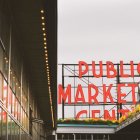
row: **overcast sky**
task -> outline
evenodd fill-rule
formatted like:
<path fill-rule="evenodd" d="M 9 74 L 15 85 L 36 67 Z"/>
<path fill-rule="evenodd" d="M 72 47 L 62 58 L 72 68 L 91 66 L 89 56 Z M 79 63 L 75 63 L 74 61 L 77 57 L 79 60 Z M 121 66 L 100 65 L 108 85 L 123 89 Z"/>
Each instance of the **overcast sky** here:
<path fill-rule="evenodd" d="M 121 59 L 128 63 L 131 59 L 136 62 L 140 62 L 140 4 L 140 0 L 58 0 L 58 63 L 78 63 L 79 60 L 83 60 L 89 63 L 93 60 L 97 61 L 101 60 L 105 62 L 109 60 L 115 62 L 119 62 Z M 58 83 L 61 83 L 61 69 L 58 69 Z M 68 115 L 72 114 L 73 110 L 74 109 L 70 108 L 66 110 Z M 62 113 L 60 104 L 59 106 L 58 116 L 61 118 Z"/>
<path fill-rule="evenodd" d="M 78 63 L 79 60 L 84 60 L 90 63 L 93 60 L 104 60 L 102 61 L 110 60 L 114 62 L 118 62 L 119 60 L 123 60 L 127 62 L 131 60 L 139 62 L 140 54 L 140 0 L 58 0 L 58 63 Z"/>

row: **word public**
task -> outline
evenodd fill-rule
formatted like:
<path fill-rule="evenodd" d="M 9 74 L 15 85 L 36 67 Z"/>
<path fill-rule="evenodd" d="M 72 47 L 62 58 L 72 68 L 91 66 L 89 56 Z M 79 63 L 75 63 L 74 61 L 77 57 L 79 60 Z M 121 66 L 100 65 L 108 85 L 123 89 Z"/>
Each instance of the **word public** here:
<path fill-rule="evenodd" d="M 58 104 L 66 103 L 71 104 L 73 103 L 76 104 L 80 103 L 85 104 L 100 104 L 99 100 L 98 102 L 99 96 L 99 87 L 94 84 L 95 83 L 91 83 L 87 85 L 87 91 L 85 96 L 85 94 L 81 84 L 78 84 L 76 89 L 75 94 L 72 94 L 72 88 L 71 84 L 68 84 L 64 89 L 62 84 L 59 84 L 58 87 Z M 93 77 L 97 78 L 101 78 L 104 74 L 105 76 L 106 74 L 107 78 L 113 78 L 117 77 L 118 72 L 113 63 L 109 61 L 107 61 L 105 66 L 103 66 L 103 62 L 101 61 L 100 60 L 98 66 L 97 65 L 94 60 L 90 65 L 83 61 L 79 61 L 78 70 L 78 74 L 79 78 L 81 78 L 88 73 L 89 69 L 92 70 Z M 123 83 L 120 83 L 116 85 L 117 91 L 117 99 L 118 104 L 123 104 L 127 103 L 127 100 L 125 98 L 127 95 L 127 93 L 122 92 L 123 87 L 124 88 L 129 88 L 127 89 L 131 90 L 131 98 L 132 104 L 136 104 L 136 97 L 135 92 L 136 94 L 136 89 L 138 89 L 138 84 L 136 83 L 131 83 L 127 84 Z M 126 78 L 133 77 L 137 70 L 137 74 L 140 75 L 140 63 L 138 63 L 135 67 L 133 61 L 130 61 L 129 67 L 127 73 L 124 72 L 126 72 L 125 70 L 123 61 L 120 61 L 119 68 L 119 76 L 122 77 Z M 112 95 L 114 94 L 112 93 L 111 93 L 113 86 L 112 82 L 110 85 L 103 84 L 102 87 L 103 101 L 101 101 L 105 103 L 109 102 L 113 104 L 114 103 L 115 105 L 115 101 Z M 115 110 L 112 110 L 112 118 L 108 110 L 104 110 L 104 118 L 106 119 L 110 119 L 115 117 Z M 85 114 L 87 114 L 87 110 L 82 110 L 76 115 L 78 116 L 75 117 L 80 118 L 80 115 Z M 130 110 L 119 109 L 121 110 L 116 110 L 123 115 L 129 111 Z M 97 110 L 92 110 L 92 118 L 96 118 L 95 113 L 99 113 L 101 111 Z M 72 98 L 73 100 L 72 95 L 75 95 L 74 100 L 73 102 Z M 106 70 L 104 70 L 105 68 L 106 66 Z M 97 68 L 98 67 L 98 71 Z"/>

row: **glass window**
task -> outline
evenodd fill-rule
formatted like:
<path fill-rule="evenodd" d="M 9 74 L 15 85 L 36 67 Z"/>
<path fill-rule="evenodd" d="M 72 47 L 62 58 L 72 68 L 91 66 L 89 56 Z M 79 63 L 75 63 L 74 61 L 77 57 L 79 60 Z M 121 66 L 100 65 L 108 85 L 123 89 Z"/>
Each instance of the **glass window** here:
<path fill-rule="evenodd" d="M 16 84 L 16 97 L 17 97 L 20 102 L 21 100 L 21 88 L 19 87 L 21 87 L 19 83 L 17 82 L 16 81 L 17 86 Z"/>
<path fill-rule="evenodd" d="M 0 74 L 0 100 L 2 100 L 3 90 L 3 81 L 2 83 L 3 79 L 1 73 Z"/>
<path fill-rule="evenodd" d="M 12 129 L 12 121 L 10 117 L 8 117 L 8 139 L 11 140 L 12 138 L 11 139 L 11 135 L 12 131 L 11 133 Z"/>
<path fill-rule="evenodd" d="M 9 59 L 5 56 L 4 55 L 3 68 L 3 73 L 6 80 L 8 79 L 8 75 L 9 65 Z"/>
<path fill-rule="evenodd" d="M 0 71 L 3 71 L 3 50 L 1 44 L 0 47 Z"/>
<path fill-rule="evenodd" d="M 20 82 L 21 80 L 21 63 L 22 65 L 21 61 L 22 62 L 20 53 L 19 52 L 18 44 L 17 39 L 13 36 L 15 35 L 12 31 L 12 37 L 11 48 L 12 46 L 11 53 L 11 57 L 12 55 L 11 60 L 11 66 L 12 68 L 10 69 L 14 70 L 15 73 L 14 73 L 16 77 L 16 83 L 17 81 Z"/>
<path fill-rule="evenodd" d="M 12 70 L 10 73 L 10 87 L 11 87 L 13 92 L 16 93 L 16 89 L 15 76 Z"/>
<path fill-rule="evenodd" d="M 21 116 L 22 124 L 24 127 L 24 112 L 22 107 Z"/>
<path fill-rule="evenodd" d="M 12 119 L 11 123 L 12 121 L 11 132 L 12 139 L 14 139 L 15 133 L 15 123 Z"/>
<path fill-rule="evenodd" d="M 1 140 L 2 128 L 2 109 L 0 107 L 0 138 Z"/>
<path fill-rule="evenodd" d="M 8 99 L 9 97 L 8 102 L 9 100 L 8 106 L 8 110 L 11 114 L 12 110 L 12 91 L 10 87 L 9 86 L 8 95 Z"/>
<path fill-rule="evenodd" d="M 17 118 L 19 121 L 20 122 L 21 122 L 21 118 L 20 120 L 21 114 L 21 106 L 19 102 L 18 101 L 18 105 L 17 108 L 18 106 Z"/>
<path fill-rule="evenodd" d="M 28 137 L 27 137 L 25 132 L 22 130 L 21 133 L 21 140 L 23 140 L 27 139 L 28 140 Z"/>
<path fill-rule="evenodd" d="M 20 102 L 21 98 L 21 87 L 17 79 L 17 77 L 12 70 L 10 73 L 10 86 L 12 90 Z"/>
<path fill-rule="evenodd" d="M 16 119 L 17 121 L 18 117 L 18 101 L 16 97 L 15 99 L 15 105 L 14 103 L 15 107 L 14 116 Z"/>
<path fill-rule="evenodd" d="M 12 113 L 13 117 L 15 113 L 15 96 L 16 95 L 12 94 Z"/>
<path fill-rule="evenodd" d="M 3 81 L 3 98 L 2 96 L 3 100 L 4 106 L 7 106 L 7 99 L 8 87 L 7 83 L 4 79 Z"/>
<path fill-rule="evenodd" d="M 20 130 L 19 126 L 15 123 L 15 140 L 19 140 L 20 138 Z"/>
<path fill-rule="evenodd" d="M 22 105 L 26 113 L 28 113 L 28 100 L 27 96 L 23 90 L 22 95 Z"/>
<path fill-rule="evenodd" d="M 2 111 L 2 139 L 4 140 L 8 139 L 6 138 L 7 132 L 7 114 L 3 109 Z"/>

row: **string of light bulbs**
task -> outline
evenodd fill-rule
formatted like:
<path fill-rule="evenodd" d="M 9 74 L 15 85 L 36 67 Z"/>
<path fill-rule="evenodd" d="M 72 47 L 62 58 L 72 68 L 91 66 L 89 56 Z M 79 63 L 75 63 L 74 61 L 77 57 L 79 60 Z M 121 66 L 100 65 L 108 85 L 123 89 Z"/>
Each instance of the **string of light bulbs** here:
<path fill-rule="evenodd" d="M 46 29 L 45 26 L 46 28 L 45 24 L 46 26 L 45 21 L 44 10 L 39 11 L 41 12 L 41 24 L 43 36 L 43 40 L 44 48 L 45 55 L 46 69 L 47 76 L 48 82 L 48 86 L 49 92 L 48 90 L 49 94 L 51 108 L 52 120 L 53 126 L 54 128 L 54 117 L 53 110 L 52 99 L 52 95 L 50 83 L 50 71 L 48 61 L 48 53 L 47 44 L 47 40 L 46 35 L 47 37 L 46 33 Z"/>

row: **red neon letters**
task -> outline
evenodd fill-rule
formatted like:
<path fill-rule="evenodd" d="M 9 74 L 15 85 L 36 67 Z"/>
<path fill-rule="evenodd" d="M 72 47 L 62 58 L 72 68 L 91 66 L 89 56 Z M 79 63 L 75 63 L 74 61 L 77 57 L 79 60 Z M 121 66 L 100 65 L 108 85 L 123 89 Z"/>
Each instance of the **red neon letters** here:
<path fill-rule="evenodd" d="M 75 91 L 74 95 L 73 92 L 71 85 L 69 83 L 65 88 L 60 84 L 59 83 L 58 90 L 58 104 L 62 104 L 62 102 L 69 104 L 75 104 L 79 103 L 86 104 L 100 104 L 101 102 L 105 104 L 109 102 L 113 104 L 117 101 L 115 100 L 114 99 L 112 90 L 113 88 L 113 83 L 109 84 L 103 84 L 100 88 L 93 83 L 89 83 L 91 84 L 88 84 L 86 89 L 86 93 L 84 88 L 84 91 L 83 88 L 81 84 L 78 84 L 75 90 Z M 96 64 L 94 60 L 90 65 L 83 61 L 80 61 L 78 66 L 79 78 L 81 78 L 87 74 L 88 74 L 89 70 L 91 71 L 93 77 L 96 78 L 102 78 L 105 74 L 107 78 L 116 78 L 119 74 L 119 77 L 126 78 L 134 77 L 134 75 L 137 71 L 138 76 L 140 73 L 140 63 L 134 66 L 134 62 L 132 60 L 127 66 L 128 71 L 126 71 L 126 64 L 123 63 L 123 61 L 120 61 L 120 64 L 115 64 L 115 66 L 112 62 L 108 61 L 104 65 L 102 61 L 99 61 L 99 64 Z M 123 88 L 131 90 L 131 102 L 136 105 L 136 91 L 138 88 L 138 84 L 134 83 L 118 83 L 116 87 L 117 93 L 117 95 L 116 95 L 118 99 L 117 103 L 120 104 L 124 104 L 128 102 L 127 98 L 124 98 L 128 95 L 124 92 Z M 112 120 L 115 119 L 115 110 L 112 110 L 111 114 L 108 110 L 107 110 L 104 110 L 104 118 Z M 80 110 L 77 114 L 76 118 L 80 118 L 80 116 L 84 114 L 87 115 L 89 111 L 85 110 Z M 100 110 L 91 110 L 91 112 L 92 118 L 96 118 L 96 117 L 100 112 Z M 128 108 L 127 110 L 120 109 L 117 111 L 123 115 L 124 115 L 129 112 Z M 101 89 L 102 93 L 102 98 L 99 96 L 100 92 Z M 75 94 L 74 101 L 72 99 L 72 94 L 74 97 Z M 100 102 L 99 100 L 100 97 Z"/>

